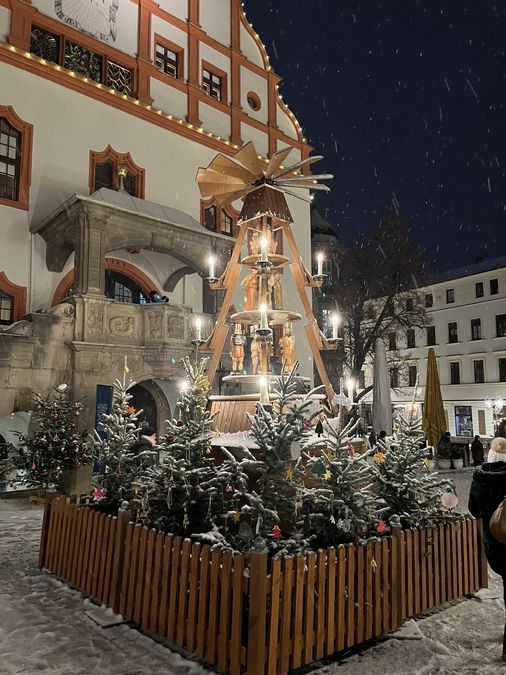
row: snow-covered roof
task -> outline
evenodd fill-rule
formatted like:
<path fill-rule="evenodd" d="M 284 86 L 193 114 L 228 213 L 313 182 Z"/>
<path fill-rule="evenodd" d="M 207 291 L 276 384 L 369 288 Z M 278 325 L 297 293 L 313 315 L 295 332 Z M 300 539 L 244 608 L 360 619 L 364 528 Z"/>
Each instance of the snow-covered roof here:
<path fill-rule="evenodd" d="M 489 271 L 506 267 L 506 256 L 497 258 L 473 263 L 457 268 L 438 273 L 431 277 L 430 282 L 432 284 L 442 283 L 451 280 L 474 275 Z"/>

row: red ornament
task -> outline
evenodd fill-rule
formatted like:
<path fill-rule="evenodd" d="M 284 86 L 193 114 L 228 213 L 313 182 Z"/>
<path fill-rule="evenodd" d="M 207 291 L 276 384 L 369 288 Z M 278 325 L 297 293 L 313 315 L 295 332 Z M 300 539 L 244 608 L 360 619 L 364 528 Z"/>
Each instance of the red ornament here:
<path fill-rule="evenodd" d="M 276 538 L 281 538 L 282 534 L 280 529 L 278 525 L 274 525 L 272 529 L 272 535 Z"/>
<path fill-rule="evenodd" d="M 349 455 L 352 457 L 354 457 L 355 451 L 355 449 L 353 445 L 351 444 L 349 444 L 348 449 Z"/>
<path fill-rule="evenodd" d="M 377 525 L 376 530 L 379 533 L 384 533 L 386 530 L 386 525 L 384 521 L 380 519 Z"/>
<path fill-rule="evenodd" d="M 95 488 L 92 492 L 95 501 L 99 501 L 101 499 L 105 497 L 105 491 L 101 488 Z"/>

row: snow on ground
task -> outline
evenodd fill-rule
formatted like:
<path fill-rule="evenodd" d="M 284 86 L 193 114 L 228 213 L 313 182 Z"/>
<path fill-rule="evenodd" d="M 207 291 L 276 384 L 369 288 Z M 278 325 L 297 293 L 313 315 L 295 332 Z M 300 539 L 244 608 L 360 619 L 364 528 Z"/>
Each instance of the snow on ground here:
<path fill-rule="evenodd" d="M 102 629 L 87 613 L 105 614 L 104 610 L 98 610 L 80 593 L 69 588 L 50 575 L 36 569 L 42 510 L 20 499 L 0 501 L 0 674 L 99 675 L 198 675 L 210 672 L 191 660 L 186 660 L 162 645 L 124 624 Z M 477 597 L 454 604 L 417 621 L 408 621 L 403 631 L 408 636 L 403 639 L 391 637 L 338 662 L 312 668 L 313 674 L 366 675 L 412 675 L 483 674 L 506 673 L 506 666 L 500 662 L 504 613 L 500 579 L 491 573 L 490 589 L 480 591 Z M 460 507 L 464 512 L 472 472 L 464 472 L 454 476 L 460 499 Z"/>
<path fill-rule="evenodd" d="M 28 504 L 26 500 L 0 500 L 0 674 L 28 674 L 43 673 L 54 675 L 157 675 L 167 674 L 198 675 L 206 673 L 201 666 L 178 655 L 124 624 L 104 629 L 85 615 L 93 606 L 82 594 L 69 588 L 54 577 L 37 569 L 37 561 L 42 515 L 42 509 Z"/>

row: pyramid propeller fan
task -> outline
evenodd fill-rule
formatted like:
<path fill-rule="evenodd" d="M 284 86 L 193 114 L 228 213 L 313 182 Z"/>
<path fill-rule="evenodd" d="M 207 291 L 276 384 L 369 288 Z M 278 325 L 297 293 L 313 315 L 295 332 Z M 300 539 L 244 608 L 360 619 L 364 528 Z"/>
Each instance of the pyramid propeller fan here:
<path fill-rule="evenodd" d="M 327 191 L 331 190 L 325 185 L 318 183 L 319 180 L 325 180 L 334 178 L 331 174 L 312 175 L 304 175 L 300 172 L 302 168 L 324 158 L 320 156 L 312 156 L 285 168 L 281 168 L 283 163 L 291 151 L 292 147 L 282 149 L 274 153 L 267 164 L 259 159 L 253 143 L 249 142 L 245 145 L 231 158 L 220 153 L 211 162 L 207 168 L 198 168 L 197 179 L 202 198 L 213 198 L 222 206 L 245 196 L 263 186 L 268 186 L 290 195 L 300 197 L 294 190 L 301 189 Z"/>

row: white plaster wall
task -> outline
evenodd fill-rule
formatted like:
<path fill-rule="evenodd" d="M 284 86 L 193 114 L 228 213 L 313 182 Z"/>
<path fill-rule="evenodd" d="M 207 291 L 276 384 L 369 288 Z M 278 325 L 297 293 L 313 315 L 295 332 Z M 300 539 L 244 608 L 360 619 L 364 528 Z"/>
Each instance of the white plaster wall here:
<path fill-rule="evenodd" d="M 188 37 L 186 33 L 178 28 L 159 17 L 152 15 L 152 25 L 151 40 L 153 55 L 154 57 L 155 49 L 155 41 L 154 37 L 155 33 L 175 43 L 184 49 L 184 79 L 188 80 Z"/>
<path fill-rule="evenodd" d="M 151 94 L 153 101 L 152 107 L 174 116 L 180 119 L 185 119 L 187 114 L 187 98 L 186 94 L 158 79 L 154 77 L 150 78 Z"/>
<path fill-rule="evenodd" d="M 241 104 L 244 111 L 251 117 L 263 123 L 267 124 L 268 118 L 268 89 L 267 80 L 253 72 L 247 68 L 241 67 Z M 247 101 L 247 95 L 250 90 L 256 93 L 261 102 L 261 107 L 259 111 L 254 111 L 249 105 Z"/>
<path fill-rule="evenodd" d="M 2 244 L 0 247 L 0 271 L 4 271 L 10 281 L 17 285 L 28 286 L 30 277 L 30 237 L 28 231 L 28 223 L 27 212 L 17 209 L 4 206 L 0 206 L 0 228 L 2 232 Z"/>
<path fill-rule="evenodd" d="M 284 133 L 291 138 L 296 139 L 298 138 L 296 128 L 294 123 L 293 123 L 288 115 L 281 106 L 277 102 L 277 124 L 280 130 Z"/>
<path fill-rule="evenodd" d="M 137 5 L 129 1 L 130 0 L 119 2 L 119 7 L 116 17 L 116 40 L 111 36 L 106 40 L 102 41 L 125 53 L 133 56 L 137 53 L 138 27 L 138 9 Z M 31 4 L 42 13 L 51 18 L 59 21 L 66 26 L 67 23 L 60 20 L 55 11 L 55 5 L 54 0 L 33 0 Z M 62 4 L 65 11 L 66 6 L 70 17 L 74 17 L 74 8 L 78 8 L 79 4 L 85 5 L 87 3 L 68 2 L 68 0 Z M 79 7 L 75 14 L 78 18 L 80 11 L 84 16 L 85 12 Z M 100 40 L 99 36 L 94 34 L 93 37 Z M 69 23 L 70 27 L 76 27 Z M 85 34 L 90 34 L 87 30 Z"/>
<path fill-rule="evenodd" d="M 220 136 L 223 138 L 228 138 L 231 133 L 231 124 L 229 115 L 218 110 L 213 107 L 201 102 L 199 116 L 204 129 Z"/>
<path fill-rule="evenodd" d="M 253 38 L 241 22 L 240 31 L 240 44 L 241 50 L 248 60 L 262 68 L 264 67 L 262 56 L 260 49 Z"/>
<path fill-rule="evenodd" d="M 0 41 L 5 42 L 10 31 L 11 14 L 10 10 L 0 5 Z"/>
<path fill-rule="evenodd" d="M 200 21 L 202 29 L 209 35 L 224 45 L 230 46 L 230 0 L 201 0 L 200 5 Z"/>
<path fill-rule="evenodd" d="M 174 16 L 187 21 L 188 13 L 188 0 L 158 0 L 157 4 L 161 7 L 160 8 L 166 11 Z"/>
<path fill-rule="evenodd" d="M 267 156 L 268 152 L 268 134 L 244 122 L 241 122 L 241 136 L 245 143 L 252 140 L 259 155 Z"/>

